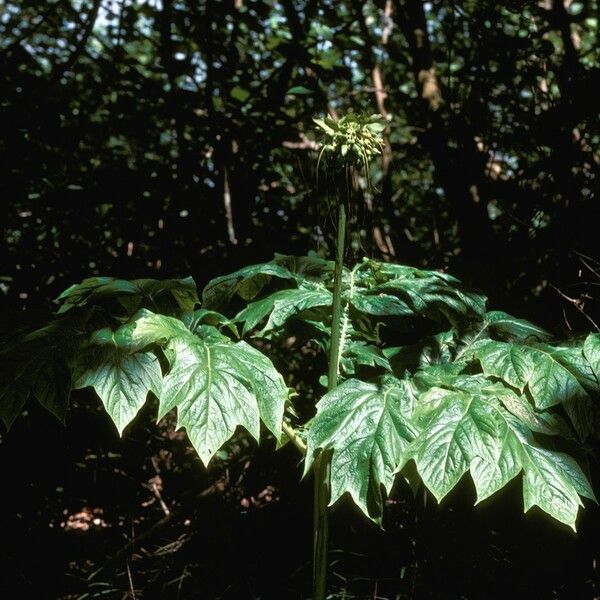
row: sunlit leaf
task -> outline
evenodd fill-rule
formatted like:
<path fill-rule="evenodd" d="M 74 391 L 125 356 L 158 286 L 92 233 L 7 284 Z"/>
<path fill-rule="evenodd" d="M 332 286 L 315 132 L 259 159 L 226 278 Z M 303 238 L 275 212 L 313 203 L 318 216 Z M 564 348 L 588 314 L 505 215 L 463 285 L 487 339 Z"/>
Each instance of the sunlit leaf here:
<path fill-rule="evenodd" d="M 157 356 L 151 352 L 138 352 L 132 349 L 126 341 L 108 328 L 97 332 L 93 335 L 87 348 L 79 360 L 80 372 L 74 384 L 74 388 L 93 387 L 105 406 L 106 410 L 121 434 L 126 426 L 131 422 L 145 402 L 149 391 L 158 396 L 161 392 L 161 369 Z"/>
<path fill-rule="evenodd" d="M 404 451 L 418 431 L 410 421 L 413 404 L 413 398 L 405 383 L 389 377 L 375 384 L 350 379 L 325 395 L 317 405 L 317 414 L 309 430 L 306 469 L 310 468 L 316 450 L 333 450 L 331 462 L 331 504 L 335 503 L 344 493 L 349 493 L 353 500 L 366 515 L 376 520 L 381 518 L 383 502 L 382 488 L 389 493 L 397 470 L 404 463 Z"/>

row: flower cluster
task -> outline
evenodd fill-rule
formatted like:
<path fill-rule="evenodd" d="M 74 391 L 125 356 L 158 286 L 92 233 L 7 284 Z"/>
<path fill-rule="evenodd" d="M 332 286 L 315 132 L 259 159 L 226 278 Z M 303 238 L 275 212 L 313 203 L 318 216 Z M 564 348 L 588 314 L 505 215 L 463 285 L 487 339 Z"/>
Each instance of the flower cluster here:
<path fill-rule="evenodd" d="M 350 113 L 337 120 L 327 117 L 323 119 L 313 119 L 323 133 L 321 141 L 322 145 L 319 157 L 319 161 L 324 157 L 344 165 L 352 165 L 367 171 L 369 160 L 375 156 L 381 154 L 384 145 L 381 134 L 387 126 L 380 115 L 373 115 Z"/>

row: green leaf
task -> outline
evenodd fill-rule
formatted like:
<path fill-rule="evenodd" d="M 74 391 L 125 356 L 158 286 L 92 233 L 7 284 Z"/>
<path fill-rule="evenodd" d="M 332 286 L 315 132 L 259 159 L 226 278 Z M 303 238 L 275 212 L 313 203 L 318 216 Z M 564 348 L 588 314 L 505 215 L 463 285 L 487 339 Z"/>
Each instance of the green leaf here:
<path fill-rule="evenodd" d="M 485 374 L 501 378 L 510 385 L 523 391 L 535 369 L 534 358 L 526 346 L 489 340 L 476 342 L 470 350 L 479 361 Z M 536 405 L 541 408 L 547 408 L 561 401 L 551 397 L 550 402 Z"/>
<path fill-rule="evenodd" d="M 453 363 L 431 364 L 422 366 L 415 374 L 413 380 L 420 387 L 426 387 L 424 388 L 451 386 L 457 385 L 460 380 L 458 376 L 466 368 L 466 363 L 462 362 Z"/>
<path fill-rule="evenodd" d="M 321 67 L 326 70 L 330 71 L 340 64 L 342 57 L 340 51 L 335 48 L 319 52 L 319 59 L 312 61 Z"/>
<path fill-rule="evenodd" d="M 41 353 L 36 355 L 22 358 L 1 359 L 0 372 L 3 378 L 3 382 L 0 386 L 0 417 L 8 429 L 22 411 L 29 397 L 33 393 L 41 404 L 63 421 L 66 414 L 71 386 L 71 370 L 59 359 L 50 354 Z"/>
<path fill-rule="evenodd" d="M 546 450 L 524 443 L 521 448 L 528 454 L 523 482 L 524 506 L 525 513 L 536 504 L 543 510 L 558 520 L 576 529 L 575 523 L 579 507 L 584 505 L 579 496 L 595 500 L 593 492 L 584 474 L 578 464 L 570 457 L 565 454 Z"/>
<path fill-rule="evenodd" d="M 133 322 L 122 327 L 120 333 L 133 348 L 143 348 L 154 343 L 163 347 L 171 368 L 164 377 L 160 395 L 159 418 L 176 406 L 178 411 L 178 425 L 185 427 L 192 442 L 205 464 L 233 433 L 237 425 L 244 426 L 258 440 L 258 417 L 276 437 L 280 438 L 284 407 L 288 394 L 283 379 L 266 356 L 244 342 L 232 343 L 209 324 L 201 326 L 194 335 L 177 319 L 141 310 Z"/>
<path fill-rule="evenodd" d="M 579 435 L 584 438 L 592 431 L 594 418 L 590 398 L 577 376 L 561 358 L 560 352 L 547 346 L 527 346 L 511 343 L 488 340 L 475 343 L 473 351 L 480 362 L 485 373 L 502 379 L 522 392 L 527 387 L 538 409 L 546 409 L 561 403 L 567 411 Z"/>
<path fill-rule="evenodd" d="M 352 299 L 352 306 L 357 310 L 366 314 L 376 316 L 405 316 L 414 314 L 413 309 L 404 301 L 392 295 L 382 293 L 374 294 L 364 293 L 360 290 L 357 290 Z"/>
<path fill-rule="evenodd" d="M 350 379 L 323 397 L 308 428 L 306 470 L 321 451 L 331 455 L 332 504 L 347 492 L 370 518 L 380 521 L 385 491 L 389 491 L 396 473 L 419 472 L 425 484 L 440 501 L 469 472 L 481 502 L 522 472 L 525 510 L 535 505 L 573 528 L 582 497 L 594 498 L 588 482 L 575 460 L 555 450 L 563 437 L 571 447 L 593 431 L 599 413 L 592 397 L 600 393 L 600 335 L 592 334 L 579 346 L 553 346 L 542 343 L 551 336 L 535 325 L 498 311 L 485 312 L 485 298 L 464 288 L 459 281 L 443 273 L 366 260 L 342 272 L 343 338 L 339 364 L 342 377 L 374 375 L 384 371 L 402 374 L 403 381 L 386 374 L 374 383 Z M 0 416 L 10 425 L 31 394 L 62 419 L 66 410 L 73 367 L 76 373 L 76 387 L 94 386 L 120 432 L 135 416 L 151 390 L 159 397 L 159 418 L 175 408 L 179 427 L 185 427 L 202 460 L 207 464 L 239 426 L 245 428 L 258 440 L 261 420 L 280 442 L 284 406 L 289 396 L 285 383 L 266 356 L 244 342 L 231 342 L 239 337 L 236 323 L 244 323 L 243 332 L 270 337 L 295 319 L 307 325 L 293 328 L 325 348 L 330 344 L 333 264 L 314 254 L 307 257 L 276 255 L 271 262 L 250 266 L 210 282 L 203 292 L 204 307 L 199 310 L 194 280 L 133 280 L 92 278 L 68 289 L 58 298 L 64 315 L 46 327 L 16 340 L 0 352 Z M 337 123 L 327 119 L 317 123 L 337 135 L 356 123 L 377 128 L 377 118 L 349 116 Z M 87 329 L 117 322 L 123 326 L 94 331 L 83 350 L 78 350 Z M 219 312 L 231 302 L 231 313 L 246 305 L 233 320 Z M 405 345 L 382 349 L 384 340 Z M 91 311 L 70 310 L 95 305 L 101 308 Z M 359 147 L 348 141 L 348 157 Z M 342 141 L 330 142 L 337 153 Z M 561 416 L 563 407 L 574 427 Z"/>
<path fill-rule="evenodd" d="M 346 343 L 340 363 L 341 369 L 344 375 L 354 375 L 358 366 L 365 366 L 373 368 L 377 367 L 386 371 L 391 372 L 392 369 L 388 360 L 380 348 L 357 341 L 351 340 Z"/>
<path fill-rule="evenodd" d="M 371 293 L 397 296 L 410 307 L 413 313 L 427 316 L 437 320 L 441 316 L 445 317 L 450 323 L 454 324 L 466 318 L 483 315 L 486 301 L 485 297 L 467 290 L 458 280 L 446 274 L 430 271 L 422 271 L 399 265 L 376 265 L 371 261 L 370 265 L 374 271 L 375 279 L 381 282 L 371 288 Z"/>
<path fill-rule="evenodd" d="M 575 426 L 576 430 L 582 439 L 597 431 L 597 427 L 600 422 L 600 408 L 589 394 L 598 395 L 600 388 L 594 372 L 581 347 L 574 346 L 568 347 L 555 347 L 544 345 L 537 346 L 543 349 L 563 366 L 580 384 L 588 393 L 575 395 L 566 401 L 564 405 L 565 409 Z"/>
<path fill-rule="evenodd" d="M 213 310 L 220 310 L 228 304 L 235 295 L 246 301 L 250 301 L 257 297 L 270 282 L 273 278 L 290 281 L 294 281 L 294 276 L 288 269 L 273 262 L 269 262 L 246 267 L 228 275 L 215 278 L 208 283 L 202 293 L 202 300 L 203 308 Z"/>
<path fill-rule="evenodd" d="M 378 134 L 382 133 L 385 129 L 386 127 L 386 123 L 384 122 L 372 122 L 367 125 L 367 128 L 374 134 Z"/>
<path fill-rule="evenodd" d="M 248 98 L 250 97 L 251 93 L 247 90 L 239 86 L 234 86 L 230 92 L 231 97 L 237 100 L 242 103 L 245 103 Z"/>
<path fill-rule="evenodd" d="M 82 283 L 71 286 L 59 295 L 56 300 L 60 305 L 59 314 L 65 313 L 75 307 L 83 307 L 99 303 L 111 298 L 119 298 L 124 306 L 133 312 L 139 308 L 141 303 L 145 301 L 150 306 L 155 307 L 167 294 L 171 297 L 179 308 L 183 310 L 192 310 L 199 301 L 194 280 L 190 277 L 183 279 L 155 280 L 153 279 L 123 280 L 105 277 L 95 277 L 84 280 Z M 130 305 L 122 302 L 129 297 L 138 297 L 139 301 Z M 127 301 L 131 303 L 131 298 Z"/>
<path fill-rule="evenodd" d="M 502 378 L 511 385 L 521 390 L 528 387 L 538 408 L 545 409 L 564 402 L 570 398 L 587 395 L 581 384 L 565 365 L 558 360 L 558 355 L 549 347 L 535 346 L 526 346 L 489 340 L 477 345 L 475 351 L 476 356 L 480 361 L 486 374 Z"/>
<path fill-rule="evenodd" d="M 268 321 L 258 335 L 263 335 L 272 330 L 277 329 L 289 320 L 303 311 L 318 307 L 330 306 L 332 302 L 332 294 L 322 286 L 307 283 L 298 289 L 288 289 L 279 291 L 250 304 L 235 317 L 235 322 L 244 322 L 243 336 L 252 330 L 268 316 Z"/>
<path fill-rule="evenodd" d="M 406 370 L 412 371 L 420 367 L 434 364 L 449 363 L 452 359 L 452 349 L 454 345 L 454 332 L 450 330 L 430 337 L 425 337 L 417 343 L 409 346 L 399 347 L 388 347 L 383 350 L 384 354 L 389 360 L 393 370 L 398 376 L 403 376 Z"/>
<path fill-rule="evenodd" d="M 600 391 L 590 364 L 586 359 L 582 351 L 581 347 L 572 346 L 570 347 L 552 346 L 544 344 L 537 344 L 535 348 L 544 352 L 554 360 L 561 364 L 582 386 L 592 392 L 596 392 Z"/>
<path fill-rule="evenodd" d="M 379 521 L 382 513 L 383 502 L 381 486 L 389 493 L 396 473 L 404 462 L 404 451 L 417 432 L 409 420 L 414 400 L 407 383 L 388 376 L 375 384 L 350 379 L 326 394 L 317 405 L 317 412 L 308 434 L 305 473 L 310 469 L 317 450 L 333 450 L 331 461 L 331 505 L 347 492 L 363 512 L 372 519 Z"/>
<path fill-rule="evenodd" d="M 171 317 L 154 313 L 148 310 L 143 309 L 133 316 L 131 321 L 120 327 L 114 334 L 119 344 L 126 346 L 132 351 L 140 350 L 152 345 L 164 346 L 174 337 L 191 333 L 181 320 Z"/>
<path fill-rule="evenodd" d="M 547 435 L 559 435 L 566 439 L 575 439 L 572 431 L 569 426 L 560 415 L 545 411 L 536 411 L 527 398 L 514 392 L 510 389 L 501 384 L 493 384 L 481 389 L 487 394 L 492 394 L 499 399 L 506 410 L 516 417 L 533 432 L 540 433 Z"/>
<path fill-rule="evenodd" d="M 591 368 L 591 370 L 594 375 L 597 385 L 600 386 L 600 334 L 590 334 L 586 339 L 583 345 L 583 353 Z"/>
<path fill-rule="evenodd" d="M 236 324 L 219 312 L 205 309 L 197 309 L 199 310 L 191 311 L 183 315 L 182 320 L 186 327 L 193 333 L 197 331 L 204 325 L 209 325 L 220 329 L 227 328 L 236 338 L 240 337 Z"/>
<path fill-rule="evenodd" d="M 286 94 L 301 95 L 308 95 L 313 93 L 313 91 L 303 86 L 295 86 L 287 90 Z"/>
<path fill-rule="evenodd" d="M 526 511 L 535 504 L 558 520 L 574 528 L 578 509 L 582 504 L 580 496 L 595 499 L 587 479 L 575 461 L 564 454 L 542 448 L 536 443 L 527 426 L 504 409 L 493 389 L 476 393 L 435 388 L 420 398 L 416 415 L 421 432 L 407 452 L 414 459 L 419 473 L 425 484 L 440 502 L 469 470 L 477 492 L 477 502 L 482 501 L 504 486 L 520 472 L 524 471 L 523 490 Z"/>
<path fill-rule="evenodd" d="M 161 388 L 161 368 L 157 357 L 151 352 L 134 352 L 123 336 L 108 329 L 96 331 L 92 336 L 88 348 L 79 360 L 79 373 L 74 385 L 74 389 L 92 386 L 101 399 L 107 411 L 121 435 L 126 426 L 132 421 L 145 402 L 149 390 L 158 396 Z"/>
<path fill-rule="evenodd" d="M 92 293 L 93 291 L 106 285 L 111 284 L 116 281 L 114 278 L 108 277 L 92 277 L 84 280 L 79 284 L 73 284 L 63 291 L 55 300 L 56 302 L 65 301 L 72 301 L 76 298 L 85 297 L 85 295 Z M 123 284 L 127 284 L 129 282 L 122 282 Z M 129 289 L 129 286 L 125 286 L 126 289 Z"/>
<path fill-rule="evenodd" d="M 287 269 L 295 278 L 298 283 L 302 283 L 306 279 L 317 281 L 327 280 L 333 277 L 334 267 L 334 262 L 329 260 L 324 259 L 312 251 L 306 256 L 285 255 L 276 253 L 272 262 Z"/>
<path fill-rule="evenodd" d="M 313 120 L 325 133 L 329 135 L 333 135 L 335 132 L 334 128 L 327 124 L 322 119 L 314 118 L 313 118 Z"/>
<path fill-rule="evenodd" d="M 425 484 L 439 502 L 445 497 L 467 471 L 474 465 L 473 479 L 476 485 L 479 501 L 503 486 L 520 471 L 510 446 L 504 447 L 503 441 L 506 437 L 508 428 L 504 419 L 498 418 L 497 411 L 486 402 L 468 393 L 434 388 L 419 401 L 427 410 L 425 419 L 421 420 L 422 432 L 412 446 L 410 452 L 415 461 L 419 473 Z M 429 410 L 428 404 L 434 406 L 433 410 Z"/>
<path fill-rule="evenodd" d="M 59 319 L 40 329 L 24 335 L 5 347 L 0 354 L 0 416 L 8 429 L 23 409 L 31 394 L 48 410 L 63 422 L 67 411 L 72 382 L 71 361 L 80 340 L 76 331 L 77 322 L 72 319 Z"/>
<path fill-rule="evenodd" d="M 522 342 L 534 340 L 545 341 L 549 340 L 552 336 L 543 329 L 533 324 L 526 320 L 516 318 L 504 312 L 498 311 L 491 311 L 486 313 L 485 317 L 485 321 L 488 325 L 492 333 L 497 335 L 502 341 L 515 341 Z"/>
<path fill-rule="evenodd" d="M 514 418 L 510 418 L 509 423 L 524 453 L 523 462 L 524 474 L 523 487 L 525 502 L 525 512 L 535 504 L 551 515 L 575 529 L 575 520 L 579 506 L 583 506 L 580 496 L 597 501 L 592 489 L 585 475 L 575 460 L 566 454 L 541 448 L 535 442 L 529 431 Z"/>
<path fill-rule="evenodd" d="M 287 390 L 282 378 L 267 357 L 244 342 L 206 341 L 189 333 L 172 337 L 167 344 L 165 352 L 170 364 L 170 370 L 164 377 L 160 398 L 159 419 L 172 409 L 177 408 L 177 427 L 185 427 L 191 441 L 203 462 L 207 464 L 219 449 L 233 434 L 238 426 L 244 426 L 255 439 L 259 438 L 259 422 L 261 418 L 269 430 L 279 439 Z"/>
<path fill-rule="evenodd" d="M 280 436 L 284 405 L 287 398 L 287 389 L 271 362 L 264 354 L 242 342 L 233 344 L 210 324 L 197 327 L 195 336 L 177 319 L 142 310 L 133 322 L 121 328 L 123 334 L 135 348 L 142 348 L 152 344 L 162 345 L 172 368 L 164 377 L 160 399 L 159 418 L 177 405 L 180 426 L 185 426 L 202 459 L 207 462 L 224 441 L 230 437 L 235 429 L 231 429 L 237 414 L 240 418 L 239 425 L 245 426 L 253 435 L 258 436 L 256 418 L 260 417 L 268 428 L 276 437 Z M 201 415 L 205 421 L 202 426 L 193 422 L 194 415 Z M 225 438 L 215 447 L 214 439 L 221 439 L 225 433 Z M 215 434 L 217 438 L 211 438 L 206 428 Z M 216 420 L 219 414 L 226 423 Z"/>

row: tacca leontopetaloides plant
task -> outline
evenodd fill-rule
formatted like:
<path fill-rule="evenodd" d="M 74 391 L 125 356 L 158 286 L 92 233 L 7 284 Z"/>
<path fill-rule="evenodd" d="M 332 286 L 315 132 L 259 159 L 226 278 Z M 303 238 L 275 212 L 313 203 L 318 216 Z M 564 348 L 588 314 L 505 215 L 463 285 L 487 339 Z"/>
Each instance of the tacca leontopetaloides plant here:
<path fill-rule="evenodd" d="M 327 528 L 325 510 L 347 494 L 370 520 L 381 522 L 385 496 L 397 477 L 407 477 L 416 470 L 423 484 L 440 502 L 468 471 L 480 503 L 516 477 L 521 476 L 525 512 L 535 506 L 574 529 L 582 498 L 595 499 L 583 464 L 586 439 L 598 431 L 598 399 L 600 395 L 600 334 L 591 334 L 579 342 L 561 343 L 532 323 L 486 307 L 486 299 L 447 274 L 366 259 L 344 266 L 345 199 L 336 203 L 338 221 L 336 262 L 316 256 L 276 256 L 268 263 L 253 265 L 210 281 L 199 297 L 193 280 L 122 280 L 95 276 L 67 289 L 59 297 L 55 318 L 41 328 L 23 334 L 0 350 L 0 417 L 9 428 L 31 395 L 64 422 L 72 389 L 93 387 L 121 434 L 151 394 L 158 398 L 158 419 L 172 410 L 205 465 L 240 426 L 258 440 L 262 426 L 282 444 L 288 437 L 305 456 L 305 474 L 315 469 L 317 526 Z M 316 415 L 307 423 L 296 423 L 292 408 L 294 393 L 261 349 L 289 337 L 292 330 L 298 345 L 313 339 L 329 356 L 328 388 L 316 406 Z M 364 167 L 373 154 L 345 146 L 339 133 L 344 123 L 325 120 L 324 158 L 338 149 L 342 167 Z M 314 599 L 325 597 L 327 535 L 316 532 Z M 352 118 L 349 123 L 361 123 L 376 135 L 382 123 Z"/>
<path fill-rule="evenodd" d="M 328 359 L 327 392 L 331 394 L 335 392 L 338 383 L 340 362 L 347 333 L 345 316 L 342 312 L 343 276 L 346 245 L 347 209 L 351 210 L 354 203 L 355 171 L 364 173 L 369 187 L 369 160 L 382 152 L 383 144 L 380 133 L 386 128 L 381 116 L 356 113 L 350 113 L 337 120 L 326 116 L 324 120 L 314 119 L 321 131 L 321 148 L 317 164 L 317 177 L 322 159 L 326 166 L 327 183 L 334 190 L 329 199 L 337 218 L 337 224 L 330 333 L 330 337 L 327 345 Z M 313 576 L 313 600 L 322 600 L 326 597 L 329 529 L 328 508 L 332 495 L 331 483 L 332 453 L 331 448 L 320 448 L 318 454 L 313 451 L 314 485 Z M 305 462 L 306 468 L 311 468 L 310 454 Z"/>

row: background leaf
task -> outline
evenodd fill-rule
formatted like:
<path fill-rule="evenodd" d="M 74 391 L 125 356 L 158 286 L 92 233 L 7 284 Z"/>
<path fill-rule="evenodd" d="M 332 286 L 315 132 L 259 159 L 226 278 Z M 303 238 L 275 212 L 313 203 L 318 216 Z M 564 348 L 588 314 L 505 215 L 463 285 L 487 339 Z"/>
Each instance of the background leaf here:
<path fill-rule="evenodd" d="M 8 429 L 23 409 L 28 398 L 32 395 L 48 410 L 64 422 L 68 407 L 72 381 L 72 359 L 81 340 L 77 334 L 78 318 L 57 319 L 41 329 L 26 334 L 4 347 L 0 353 L 0 416 Z"/>

